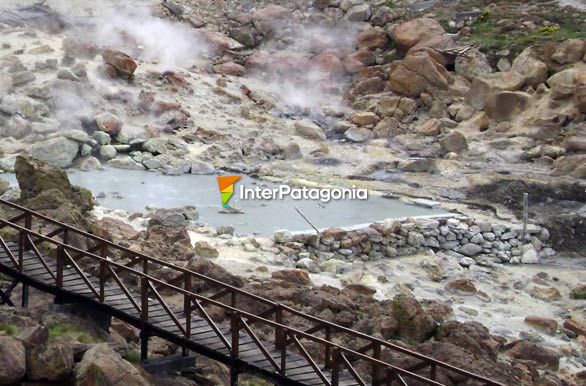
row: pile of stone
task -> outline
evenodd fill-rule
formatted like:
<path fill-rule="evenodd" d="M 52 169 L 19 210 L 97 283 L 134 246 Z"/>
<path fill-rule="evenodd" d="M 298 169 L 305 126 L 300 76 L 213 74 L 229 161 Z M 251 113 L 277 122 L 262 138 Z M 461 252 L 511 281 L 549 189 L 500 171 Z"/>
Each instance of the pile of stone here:
<path fill-rule="evenodd" d="M 530 224 L 524 237 L 521 227 L 491 223 L 466 217 L 432 218 L 396 220 L 391 219 L 375 223 L 360 229 L 329 228 L 321 232 L 319 237 L 311 233 L 292 233 L 285 231 L 274 232 L 274 241 L 281 251 L 297 261 L 298 266 L 311 268 L 320 267 L 322 271 L 330 269 L 332 265 L 345 266 L 344 262 L 351 262 L 357 260 L 369 261 L 414 254 L 430 249 L 436 251 L 451 251 L 468 258 L 471 264 L 477 263 L 485 265 L 506 263 L 519 264 L 536 264 L 540 259 L 554 255 L 555 251 L 548 246 L 549 232 L 544 228 Z"/>

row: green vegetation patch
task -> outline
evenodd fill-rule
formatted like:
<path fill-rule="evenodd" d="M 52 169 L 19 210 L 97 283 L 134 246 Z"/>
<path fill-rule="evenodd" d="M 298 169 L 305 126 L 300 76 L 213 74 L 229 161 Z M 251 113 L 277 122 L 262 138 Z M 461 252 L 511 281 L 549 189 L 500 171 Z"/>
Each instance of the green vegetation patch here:
<path fill-rule="evenodd" d="M 80 329 L 80 327 L 72 324 L 66 323 L 56 324 L 49 327 L 49 341 L 58 338 L 64 338 L 68 340 L 77 341 L 83 343 L 90 344 L 95 343 L 99 343 L 98 339 L 87 332 Z"/>
<path fill-rule="evenodd" d="M 0 332 L 4 332 L 7 335 L 13 337 L 17 336 L 19 332 L 18 327 L 14 325 L 8 324 L 3 324 L 1 325 L 0 326 Z"/>

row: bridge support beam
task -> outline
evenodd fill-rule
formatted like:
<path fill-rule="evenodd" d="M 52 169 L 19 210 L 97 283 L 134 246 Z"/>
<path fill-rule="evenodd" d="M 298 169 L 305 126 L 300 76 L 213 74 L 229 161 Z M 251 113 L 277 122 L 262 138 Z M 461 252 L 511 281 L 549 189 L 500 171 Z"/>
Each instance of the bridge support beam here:
<path fill-rule="evenodd" d="M 28 308 L 29 300 L 29 287 L 28 285 L 23 283 L 22 286 L 22 293 L 21 304 L 22 308 Z"/>
<path fill-rule="evenodd" d="M 148 343 L 149 335 L 147 331 L 143 328 L 140 333 L 140 357 L 141 363 L 148 363 Z"/>
<path fill-rule="evenodd" d="M 230 386 L 238 386 L 239 374 L 239 372 L 236 366 L 234 364 L 230 369 Z"/>

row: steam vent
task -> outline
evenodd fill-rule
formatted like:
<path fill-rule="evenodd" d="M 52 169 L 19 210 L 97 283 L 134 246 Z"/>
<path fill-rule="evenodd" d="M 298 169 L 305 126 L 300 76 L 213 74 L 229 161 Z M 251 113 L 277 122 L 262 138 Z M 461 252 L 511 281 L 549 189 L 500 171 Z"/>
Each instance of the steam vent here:
<path fill-rule="evenodd" d="M 0 0 L 0 386 L 586 386 L 586 0 Z"/>

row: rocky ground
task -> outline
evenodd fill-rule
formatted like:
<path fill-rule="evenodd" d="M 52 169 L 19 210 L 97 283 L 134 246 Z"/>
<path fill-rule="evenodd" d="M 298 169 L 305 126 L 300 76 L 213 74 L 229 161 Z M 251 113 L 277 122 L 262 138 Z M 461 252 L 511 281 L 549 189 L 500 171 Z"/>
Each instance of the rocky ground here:
<path fill-rule="evenodd" d="M 551 1 L 441 1 L 428 9 L 416 1 L 183 1 L 169 2 L 134 1 L 127 4 L 82 2 L 72 10 L 68 2 L 47 1 L 51 7 L 7 12 L 2 7 L 22 6 L 22 1 L 0 6 L 0 170 L 20 173 L 21 192 L 3 187 L 4 198 L 12 198 L 83 228 L 222 278 L 252 291 L 359 330 L 402 341 L 441 359 L 501 378 L 505 384 L 578 385 L 585 381 L 584 272 L 586 145 L 586 13 Z M 398 197 L 430 199 L 470 217 L 518 225 L 522 214 L 522 193 L 529 193 L 530 221 L 549 230 L 548 240 L 559 255 L 553 258 L 538 239 L 532 245 L 542 264 L 564 263 L 565 267 L 503 265 L 476 248 L 466 256 L 431 249 L 410 257 L 324 264 L 319 254 L 284 247 L 270 240 L 236 235 L 231 227 L 212 228 L 190 222 L 198 217 L 195 209 L 134 214 L 96 207 L 88 192 L 72 189 L 61 175 L 50 174 L 50 186 L 31 186 L 29 175 L 40 166 L 17 157 L 26 153 L 55 167 L 91 171 L 104 167 L 148 170 L 170 174 L 212 174 L 224 170 L 300 185 L 356 185 Z M 137 338 L 120 325 L 109 336 L 93 337 L 91 343 L 109 342 L 109 346 L 80 347 L 52 339 L 48 315 L 3 309 L 4 353 L 19 353 L 9 381 L 70 379 L 75 364 L 76 383 L 83 384 L 84 369 L 102 358 L 123 364 L 110 349 L 132 359 Z M 59 375 L 37 375 L 30 361 L 45 360 L 59 350 Z M 220 369 L 205 381 L 205 371 L 214 365 L 203 362 L 205 367 L 190 370 L 190 382 L 220 384 L 226 381 Z M 154 356 L 177 350 L 158 341 Z M 180 382 L 150 379 L 139 371 L 130 371 L 141 382 Z M 37 340 L 29 349 L 29 327 Z M 229 274 L 215 264 L 232 267 Z"/>

